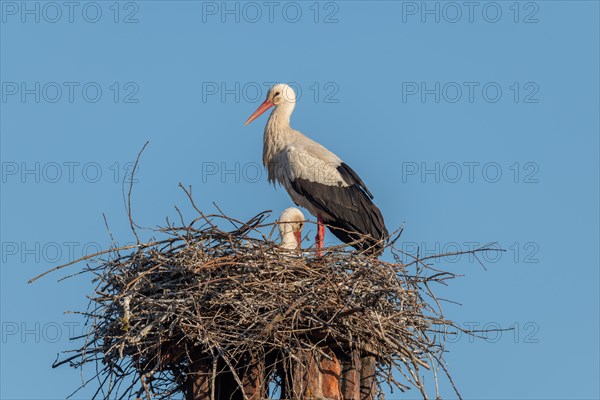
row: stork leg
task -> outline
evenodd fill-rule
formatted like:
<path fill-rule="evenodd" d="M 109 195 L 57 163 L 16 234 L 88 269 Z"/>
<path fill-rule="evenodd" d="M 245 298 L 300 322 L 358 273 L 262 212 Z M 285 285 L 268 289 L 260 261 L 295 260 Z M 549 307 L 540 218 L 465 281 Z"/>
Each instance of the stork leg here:
<path fill-rule="evenodd" d="M 322 219 L 320 215 L 317 216 L 317 221 L 318 227 L 317 234 L 315 238 L 316 250 L 316 256 L 320 258 L 322 254 L 321 249 L 323 248 L 324 240 L 325 230 Z"/>

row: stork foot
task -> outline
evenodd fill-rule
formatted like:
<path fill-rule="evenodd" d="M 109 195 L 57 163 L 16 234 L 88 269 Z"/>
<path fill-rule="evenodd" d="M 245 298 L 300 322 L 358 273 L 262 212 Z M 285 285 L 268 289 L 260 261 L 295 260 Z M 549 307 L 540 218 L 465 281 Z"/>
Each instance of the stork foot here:
<path fill-rule="evenodd" d="M 323 246 L 320 235 L 318 233 L 315 237 L 316 253 L 316 257 L 320 257 L 322 256 L 322 252 L 321 250 Z"/>
<path fill-rule="evenodd" d="M 320 216 L 318 216 L 317 219 L 317 223 L 318 227 L 317 234 L 315 238 L 316 252 L 316 256 L 321 258 L 322 254 L 322 250 L 324 243 L 324 239 L 325 229 L 323 223 L 323 222 Z"/>

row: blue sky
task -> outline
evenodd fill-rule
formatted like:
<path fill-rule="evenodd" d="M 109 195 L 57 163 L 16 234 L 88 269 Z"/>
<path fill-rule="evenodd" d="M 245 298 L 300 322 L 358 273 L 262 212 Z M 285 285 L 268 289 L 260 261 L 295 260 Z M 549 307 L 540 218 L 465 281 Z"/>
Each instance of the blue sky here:
<path fill-rule="evenodd" d="M 263 99 L 270 82 L 289 82 L 301 93 L 292 121 L 293 126 L 334 151 L 358 172 L 374 194 L 391 230 L 405 223 L 402 248 L 427 252 L 467 248 L 495 241 L 508 252 L 487 258 L 487 272 L 468 257 L 437 262 L 435 266 L 465 275 L 438 292 L 463 306 L 446 305 L 446 316 L 465 327 L 515 327 L 487 342 L 461 337 L 449 346 L 448 365 L 461 392 L 466 399 L 598 399 L 599 353 L 599 7 L 597 1 L 475 2 L 398 2 L 384 1 L 237 3 L 187 1 L 91 2 L 1 2 L 0 42 L 2 200 L 1 215 L 1 399 L 64 399 L 82 380 L 77 370 L 50 368 L 58 352 L 72 348 L 68 333 L 84 331 L 80 317 L 62 312 L 83 309 L 93 288 L 87 276 L 56 283 L 76 266 L 27 286 L 26 281 L 40 272 L 109 244 L 101 213 L 105 213 L 118 242 L 132 241 L 122 197 L 122 180 L 145 141 L 151 142 L 142 158 L 133 200 L 135 218 L 142 226 L 160 226 L 179 204 L 192 216 L 178 182 L 193 186 L 199 206 L 214 212 L 213 201 L 229 214 L 244 220 L 267 208 L 278 212 L 292 204 L 284 190 L 270 186 L 260 165 L 264 116 L 245 128 L 241 125 Z M 75 397 L 85 399 L 95 390 L 93 383 Z M 446 382 L 440 387 L 446 398 L 454 395 Z M 404 399 L 419 397 L 415 389 Z"/>

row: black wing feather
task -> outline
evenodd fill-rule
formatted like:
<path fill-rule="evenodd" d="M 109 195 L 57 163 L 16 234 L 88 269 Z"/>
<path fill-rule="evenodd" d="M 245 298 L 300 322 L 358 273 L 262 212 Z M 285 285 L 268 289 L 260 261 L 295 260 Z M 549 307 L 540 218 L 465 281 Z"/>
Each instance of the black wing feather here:
<path fill-rule="evenodd" d="M 382 244 L 378 242 L 387 237 L 388 233 L 381 213 L 371 200 L 372 196 L 362 181 L 351 168 L 342 163 L 338 169 L 346 181 L 351 186 L 332 186 L 310 181 L 305 179 L 297 178 L 291 182 L 291 187 L 299 194 L 306 198 L 318 209 L 323 211 L 323 222 L 330 227 L 331 232 L 344 243 L 353 242 L 366 235 L 372 238 L 353 245 L 357 249 L 364 250 L 375 245 L 375 253 L 381 252 Z"/>
<path fill-rule="evenodd" d="M 356 184 L 368 195 L 370 199 L 374 199 L 374 197 L 368 189 L 362 180 L 354 170 L 350 166 L 343 162 L 337 168 L 338 172 L 340 173 L 346 182 L 350 185 Z"/>

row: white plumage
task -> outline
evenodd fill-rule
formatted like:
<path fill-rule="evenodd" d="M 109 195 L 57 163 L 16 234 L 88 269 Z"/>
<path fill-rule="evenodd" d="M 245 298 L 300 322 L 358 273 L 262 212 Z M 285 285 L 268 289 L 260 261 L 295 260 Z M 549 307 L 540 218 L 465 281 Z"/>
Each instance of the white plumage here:
<path fill-rule="evenodd" d="M 245 123 L 248 124 L 271 107 L 275 107 L 268 120 L 264 133 L 263 162 L 268 172 L 269 182 L 278 182 L 284 187 L 296 205 L 302 206 L 318 219 L 319 229 L 317 236 L 317 249 L 323 246 L 323 236 L 322 223 L 327 224 L 332 232 L 341 240 L 347 243 L 354 242 L 363 236 L 368 240 L 352 244 L 359 249 L 371 248 L 379 252 L 388 233 L 379 209 L 370 201 L 373 197 L 357 174 L 336 155 L 320 144 L 312 140 L 290 126 L 290 118 L 296 103 L 296 97 L 292 88 L 284 84 L 277 84 L 270 89 L 265 101 Z"/>
<path fill-rule="evenodd" d="M 281 248 L 289 250 L 301 250 L 301 237 L 305 219 L 304 214 L 297 208 L 291 207 L 284 210 L 281 214 L 278 220 L 278 226 L 281 237 Z"/>

